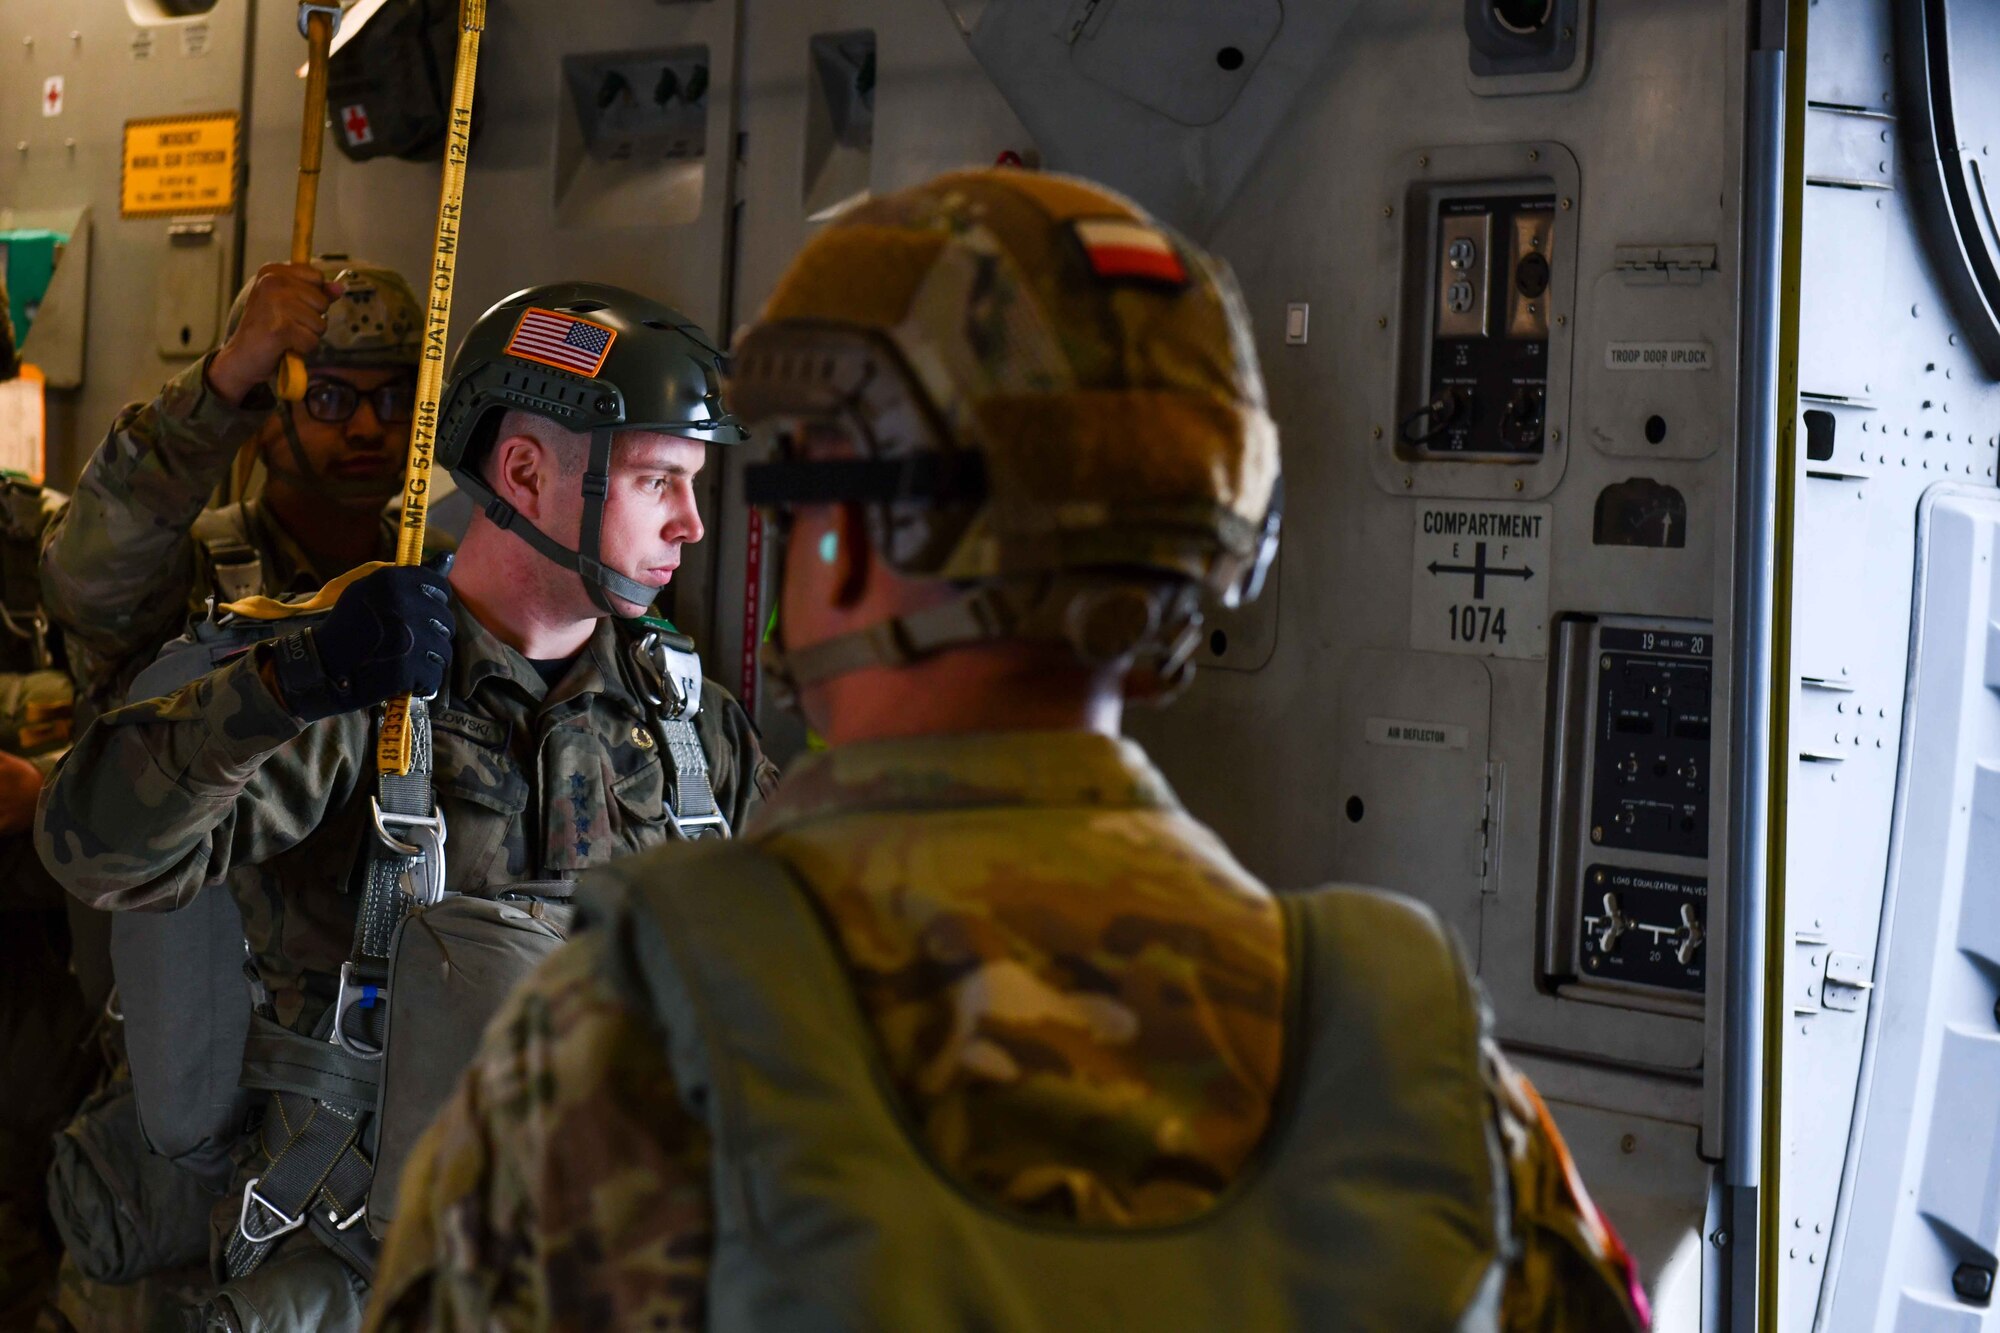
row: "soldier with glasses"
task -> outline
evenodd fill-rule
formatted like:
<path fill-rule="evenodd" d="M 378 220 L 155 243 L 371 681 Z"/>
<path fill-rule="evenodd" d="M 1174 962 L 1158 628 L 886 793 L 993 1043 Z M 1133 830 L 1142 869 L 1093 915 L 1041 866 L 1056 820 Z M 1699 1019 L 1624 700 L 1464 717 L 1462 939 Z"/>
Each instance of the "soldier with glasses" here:
<path fill-rule="evenodd" d="M 654 611 L 688 545 L 704 535 L 693 485 L 710 449 L 746 438 L 720 399 L 720 354 L 701 329 L 672 308 L 612 286 L 570 282 L 525 290 L 495 305 L 470 328 L 452 367 L 437 457 L 482 505 L 450 566 L 360 567 L 300 605 L 237 604 L 239 617 L 274 617 L 273 634 L 176 692 L 100 716 L 53 778 L 36 831 L 44 862 L 73 896 L 110 911 L 163 911 L 227 890 L 242 906 L 257 999 L 241 1063 L 214 1092 L 225 1101 L 241 1081 L 262 1109 L 255 1142 L 239 1153 L 213 1261 L 218 1288 L 190 1317 L 197 1326 L 246 1330 L 358 1328 L 379 1237 L 395 1213 L 399 1163 L 446 1093 L 508 985 L 566 935 L 578 873 L 667 841 L 723 837 L 746 820 L 776 779 L 740 706 L 703 676 L 690 642 Z M 414 693 L 411 773 L 377 777 L 378 705 Z M 353 384 L 368 415 L 382 384 Z"/>

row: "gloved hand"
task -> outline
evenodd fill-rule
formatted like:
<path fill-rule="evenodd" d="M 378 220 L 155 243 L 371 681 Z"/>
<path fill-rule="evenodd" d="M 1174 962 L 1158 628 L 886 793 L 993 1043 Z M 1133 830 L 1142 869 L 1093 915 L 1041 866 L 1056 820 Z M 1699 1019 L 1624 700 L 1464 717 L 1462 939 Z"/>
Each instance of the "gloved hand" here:
<path fill-rule="evenodd" d="M 284 637 L 272 645 L 274 670 L 286 708 L 304 723 L 365 708 L 405 694 L 428 696 L 438 691 L 449 663 L 455 623 L 444 574 L 421 566 L 393 566 L 372 572 L 344 590 L 322 624 Z"/>

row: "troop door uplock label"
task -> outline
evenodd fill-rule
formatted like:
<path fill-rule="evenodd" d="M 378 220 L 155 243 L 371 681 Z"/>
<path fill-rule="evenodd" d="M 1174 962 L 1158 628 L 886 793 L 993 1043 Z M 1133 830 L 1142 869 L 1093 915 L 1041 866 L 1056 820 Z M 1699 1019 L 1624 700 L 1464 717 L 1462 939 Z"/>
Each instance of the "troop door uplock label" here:
<path fill-rule="evenodd" d="M 1425 501 L 1416 508 L 1411 604 L 1411 645 L 1418 650 L 1538 660 L 1547 657 L 1551 510 L 1546 504 L 1470 501 Z"/>

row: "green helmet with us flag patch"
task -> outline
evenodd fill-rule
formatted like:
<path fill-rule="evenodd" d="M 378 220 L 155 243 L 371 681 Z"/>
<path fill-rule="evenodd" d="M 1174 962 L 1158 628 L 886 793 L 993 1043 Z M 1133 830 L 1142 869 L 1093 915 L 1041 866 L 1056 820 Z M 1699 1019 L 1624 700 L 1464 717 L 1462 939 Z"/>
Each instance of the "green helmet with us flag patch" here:
<path fill-rule="evenodd" d="M 1276 549 L 1282 495 L 1278 444 L 1243 303 L 1225 267 L 1121 197 L 1075 178 L 1010 169 L 955 173 L 850 210 L 807 244 L 734 349 L 726 392 L 743 420 L 783 422 L 779 457 L 748 470 L 748 499 L 775 508 L 836 502 L 865 505 L 874 546 L 901 573 L 973 584 L 966 596 L 890 627 L 770 655 L 781 675 L 804 684 L 883 660 L 907 660 L 960 644 L 1010 636 L 1067 640 L 1087 662 L 1124 661 L 1172 686 L 1184 679 L 1200 622 L 1201 590 L 1232 606 L 1256 597 Z M 785 444 L 804 425 L 833 426 L 851 443 L 852 457 L 810 460 Z"/>
<path fill-rule="evenodd" d="M 512 532 L 548 559 L 578 572 L 597 605 L 610 612 L 614 597 L 644 607 L 657 592 L 603 563 L 599 547 L 614 435 L 620 430 L 654 430 L 713 445 L 743 444 L 749 437 L 722 403 L 723 354 L 692 319 L 663 303 L 619 287 L 592 282 L 564 282 L 523 289 L 494 304 L 470 327 L 453 360 L 438 432 L 438 461 L 495 524 Z M 481 471 L 507 410 L 530 412 L 591 440 L 581 483 L 585 498 L 578 549 L 571 550 L 535 527 L 495 494 Z"/>

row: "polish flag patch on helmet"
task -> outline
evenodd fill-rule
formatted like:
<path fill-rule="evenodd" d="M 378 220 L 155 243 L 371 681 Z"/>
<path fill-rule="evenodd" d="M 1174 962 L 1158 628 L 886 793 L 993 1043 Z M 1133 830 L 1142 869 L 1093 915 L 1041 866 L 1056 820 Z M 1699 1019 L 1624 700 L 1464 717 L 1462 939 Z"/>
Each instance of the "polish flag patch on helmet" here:
<path fill-rule="evenodd" d="M 505 350 L 506 354 L 573 372 L 587 378 L 597 376 L 618 334 L 607 326 L 549 309 L 532 307 L 524 312 Z"/>
<path fill-rule="evenodd" d="M 1085 218 L 1072 224 L 1093 271 L 1100 279 L 1147 282 L 1179 287 L 1188 285 L 1189 275 L 1181 256 L 1165 234 L 1141 223 L 1117 218 Z"/>

